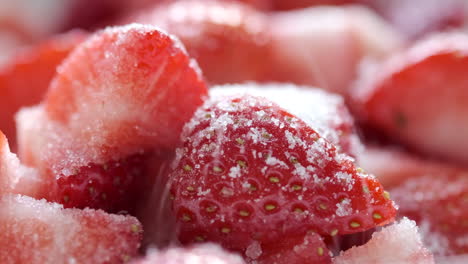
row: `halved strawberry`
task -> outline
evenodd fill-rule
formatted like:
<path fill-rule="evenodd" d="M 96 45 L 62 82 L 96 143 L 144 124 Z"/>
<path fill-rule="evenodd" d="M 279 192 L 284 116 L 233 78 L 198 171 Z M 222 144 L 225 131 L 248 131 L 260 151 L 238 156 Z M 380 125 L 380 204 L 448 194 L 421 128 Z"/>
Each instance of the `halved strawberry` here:
<path fill-rule="evenodd" d="M 468 254 L 468 244 L 466 238 L 468 234 L 468 213 L 466 209 L 468 205 L 468 174 L 465 170 L 454 173 L 450 173 L 435 175 L 430 175 L 409 179 L 400 186 L 391 190 L 392 196 L 399 205 L 399 215 L 408 217 L 417 221 L 422 231 L 424 241 L 428 248 L 436 254 L 441 255 Z"/>
<path fill-rule="evenodd" d="M 215 83 L 228 83 L 262 79 L 271 64 L 267 61 L 271 57 L 269 48 L 270 38 L 267 27 L 268 23 L 265 15 L 246 5 L 232 1 L 207 1 L 178 1 L 162 5 L 157 5 L 150 12 L 146 11 L 135 17 L 131 17 L 127 21 L 132 22 L 147 23 L 156 25 L 179 37 L 186 47 L 190 55 L 195 58 L 209 81 Z"/>
<path fill-rule="evenodd" d="M 150 249 L 144 259 L 132 261 L 131 264 L 154 264 L 158 263 L 171 264 L 195 264 L 193 263 L 202 264 L 241 264 L 245 263 L 240 256 L 228 252 L 222 249 L 219 245 L 213 244 L 202 244 L 204 245 L 199 245 L 188 248 L 171 248 L 163 250 Z"/>
<path fill-rule="evenodd" d="M 249 247 L 256 246 L 263 250 L 271 243 L 304 235 L 311 230 L 323 235 L 349 234 L 366 230 L 392 221 L 396 211 L 387 193 L 377 181 L 357 168 L 350 157 L 337 151 L 335 147 L 318 134 L 303 121 L 264 98 L 242 95 L 215 97 L 204 104 L 186 126 L 183 135 L 184 145 L 177 150 L 170 179 L 173 208 L 179 227 L 178 237 L 184 243 L 199 241 L 217 241 L 225 247 L 245 253 Z"/>
<path fill-rule="evenodd" d="M 403 149 L 396 146 L 387 146 L 367 145 L 358 157 L 358 162 L 361 167 L 368 172 L 376 176 L 380 183 L 387 188 L 395 187 L 404 182 L 410 178 L 428 175 L 440 175 L 449 174 L 460 170 L 460 168 L 453 165 L 436 160 L 428 159 L 408 152 Z"/>
<path fill-rule="evenodd" d="M 383 264 L 394 263 L 417 264 L 434 264 L 434 258 L 431 252 L 424 247 L 417 227 L 414 221 L 404 218 L 399 222 L 384 228 L 380 231 L 374 233 L 370 241 L 363 245 L 358 247 L 354 247 L 343 252 L 332 260 L 334 264 L 355 264 L 364 263 Z"/>
<path fill-rule="evenodd" d="M 44 41 L 21 52 L 11 58 L 4 64 L 0 67 L 0 111 L 3 113 L 0 116 L 0 129 L 4 131 L 9 140 L 13 148 L 16 148 L 16 134 L 14 120 L 14 115 L 21 107 L 33 105 L 39 103 L 43 98 L 52 79 L 56 72 L 56 68 L 69 53 L 80 43 L 85 39 L 86 35 L 83 31 L 71 31 L 71 32 L 55 36 L 48 40 Z"/>
<path fill-rule="evenodd" d="M 0 199 L 0 248 L 0 263 L 27 263 L 31 264 L 48 263 L 124 263 L 137 253 L 142 235 L 142 227 L 136 218 L 128 216 L 116 215 L 110 215 L 103 212 L 89 209 L 82 210 L 76 209 L 63 209 L 60 205 L 37 200 L 25 196 L 13 195 L 2 195 Z"/>
<path fill-rule="evenodd" d="M 6 137 L 0 130 L 0 198 L 3 194 L 12 193 L 21 194 L 39 197 L 43 196 L 50 184 L 47 178 L 41 178 L 37 170 L 23 166 L 20 162 L 15 154 L 11 153 L 9 145 Z"/>
<path fill-rule="evenodd" d="M 273 72 L 269 78 L 276 81 L 284 81 L 315 86 L 347 96 L 351 84 L 358 74 L 358 69 L 363 58 L 370 60 L 380 60 L 401 47 L 403 40 L 401 36 L 396 32 L 381 18 L 370 9 L 356 6 L 342 7 L 321 6 L 294 11 L 282 12 L 271 16 L 269 23 L 273 41 L 272 61 L 271 67 Z"/>
<path fill-rule="evenodd" d="M 45 100 L 40 106 L 22 111 L 18 116 L 19 132 L 19 146 L 21 158 L 26 164 L 38 168 L 41 174 L 56 180 L 56 186 L 51 186 L 52 190 L 47 198 L 71 207 L 84 207 L 103 208 L 111 211 L 130 210 L 127 205 L 134 205 L 133 193 L 144 192 L 137 187 L 143 179 L 146 158 L 161 149 L 174 147 L 178 142 L 180 132 L 184 123 L 189 120 L 198 105 L 200 105 L 207 91 L 195 62 L 189 58 L 180 43 L 176 40 L 153 27 L 134 24 L 123 27 L 109 28 L 97 33 L 77 48 L 61 65 L 58 73 L 52 82 Z"/>
<path fill-rule="evenodd" d="M 264 97 L 274 102 L 284 109 L 303 120 L 323 137 L 333 144 L 340 150 L 354 157 L 358 157 L 362 149 L 361 143 L 357 135 L 354 120 L 347 108 L 342 97 L 316 88 L 304 86 L 298 86 L 290 84 L 263 84 L 247 83 L 249 84 L 215 86 L 211 88 L 209 93 L 214 96 L 227 95 L 236 95 L 248 94 L 256 96 Z"/>
<path fill-rule="evenodd" d="M 356 101 L 363 107 L 358 113 L 362 119 L 384 131 L 388 136 L 401 141 L 413 148 L 428 155 L 432 155 L 464 163 L 468 162 L 468 142 L 463 138 L 468 131 L 468 126 L 464 119 L 468 116 L 468 80 L 465 76 L 466 67 L 468 63 L 468 38 L 467 34 L 447 33 L 431 37 L 418 43 L 413 47 L 397 55 L 376 69 L 374 73 L 364 76 L 358 85 L 355 93 Z"/>

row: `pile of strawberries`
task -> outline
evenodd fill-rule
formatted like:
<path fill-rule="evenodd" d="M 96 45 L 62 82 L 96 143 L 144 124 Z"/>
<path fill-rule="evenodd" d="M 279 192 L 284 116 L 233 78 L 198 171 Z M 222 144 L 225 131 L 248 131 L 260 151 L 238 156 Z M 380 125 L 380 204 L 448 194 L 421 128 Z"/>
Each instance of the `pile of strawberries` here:
<path fill-rule="evenodd" d="M 0 46 L 11 45 L 0 54 L 0 179 L 0 263 L 95 263 L 172 264 L 199 263 L 252 264 L 451 263 L 468 262 L 468 143 L 463 136 L 468 132 L 468 66 L 468 33 L 464 30 L 468 17 L 468 3 L 462 0 L 441 1 L 380 1 L 248 0 L 122 1 L 49 1 L 58 13 L 36 26 L 30 19 L 45 11 L 45 7 L 28 9 L 26 0 L 9 5 L 10 10 L 25 10 L 25 15 L 0 16 Z M 30 45 L 14 52 L 13 43 Z M 417 16 L 411 11 L 422 4 Z"/>

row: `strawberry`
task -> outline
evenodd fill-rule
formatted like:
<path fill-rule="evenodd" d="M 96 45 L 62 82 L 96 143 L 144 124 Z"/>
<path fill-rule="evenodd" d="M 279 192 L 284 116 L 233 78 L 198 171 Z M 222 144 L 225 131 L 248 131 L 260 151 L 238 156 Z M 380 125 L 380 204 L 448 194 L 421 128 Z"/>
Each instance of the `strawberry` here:
<path fill-rule="evenodd" d="M 416 44 L 411 48 L 394 56 L 381 66 L 376 68 L 374 73 L 365 75 L 356 86 L 355 97 L 356 104 L 361 106 L 357 113 L 364 121 L 381 130 L 391 137 L 422 153 L 464 163 L 468 162 L 468 154 L 466 150 L 468 143 L 463 139 L 464 132 L 468 130 L 464 117 L 468 116 L 468 108 L 466 102 L 468 98 L 468 93 L 465 87 L 468 81 L 464 76 L 465 68 L 468 62 L 468 38 L 465 34 L 447 33 L 431 37 Z"/>
<path fill-rule="evenodd" d="M 47 178 L 44 179 L 40 177 L 39 173 L 34 169 L 23 166 L 15 154 L 11 153 L 9 145 L 6 137 L 0 130 L 0 198 L 3 194 L 10 193 L 16 193 L 40 197 L 50 184 Z"/>
<path fill-rule="evenodd" d="M 357 76 L 359 67 L 364 59 L 371 61 L 380 61 L 394 51 L 400 48 L 404 40 L 392 27 L 371 10 L 366 8 L 357 6 L 341 7 L 322 6 L 279 13 L 271 16 L 269 22 L 272 38 L 272 59 L 270 80 L 296 83 L 315 86 L 347 96 L 352 83 Z"/>
<path fill-rule="evenodd" d="M 20 155 L 26 164 L 38 168 L 41 174 L 56 181 L 45 197 L 49 200 L 62 203 L 67 207 L 85 207 L 100 208 L 113 212 L 121 210 L 133 210 L 127 205 L 135 205 L 134 193 L 143 193 L 141 185 L 144 180 L 145 159 L 165 148 L 170 149 L 176 145 L 183 125 L 191 116 L 197 106 L 201 104 L 207 91 L 196 64 L 190 59 L 178 41 L 152 27 L 134 24 L 128 26 L 111 28 L 98 32 L 78 47 L 64 62 L 51 84 L 43 104 L 33 108 L 23 110 L 18 117 Z"/>
<path fill-rule="evenodd" d="M 366 263 L 381 264 L 394 263 L 417 264 L 429 264 L 434 263 L 434 258 L 431 252 L 425 248 L 423 244 L 415 222 L 403 217 L 403 219 L 395 224 L 386 227 L 379 231 L 374 233 L 370 241 L 363 245 L 358 247 L 354 247 L 343 252 L 332 260 L 334 264 L 351 264 Z"/>
<path fill-rule="evenodd" d="M 25 196 L 13 195 L 0 196 L 0 239 L 0 263 L 7 263 L 29 264 L 50 263 L 124 263 L 137 253 L 142 234 L 141 226 L 137 219 L 129 216 L 115 215 L 110 215 L 103 212 L 89 209 L 82 210 L 76 209 L 64 209 L 59 205 L 33 199 Z"/>
<path fill-rule="evenodd" d="M 252 261 L 254 263 L 260 263 L 267 264 L 271 263 L 280 264 L 298 263 L 309 264 L 324 264 L 331 263 L 331 254 L 328 250 L 321 236 L 316 233 L 310 232 L 304 236 L 301 236 L 293 238 L 289 238 L 281 240 L 263 247 L 262 251 L 264 251 L 256 262 Z M 246 257 L 256 257 L 251 255 Z"/>
<path fill-rule="evenodd" d="M 220 264 L 241 264 L 245 263 L 240 256 L 228 252 L 224 250 L 216 244 L 202 244 L 204 245 L 199 245 L 189 248 L 171 248 L 163 250 L 150 249 L 147 254 L 147 256 L 143 259 L 133 261 L 129 264 L 154 264 L 158 263 L 171 264 L 209 264 L 213 263 Z"/>
<path fill-rule="evenodd" d="M 157 5 L 150 12 L 146 11 L 123 22 L 133 21 L 152 24 L 156 25 L 178 36 L 187 48 L 189 54 L 197 60 L 207 79 L 213 83 L 228 83 L 262 79 L 269 66 L 269 37 L 266 16 L 246 5 L 240 3 L 225 1 L 177 1 L 164 5 Z"/>
<path fill-rule="evenodd" d="M 183 132 L 183 146 L 176 151 L 176 157 L 169 176 L 170 190 L 173 201 L 173 208 L 179 227 L 178 238 L 184 243 L 207 240 L 221 243 L 224 247 L 244 253 L 254 246 L 263 252 L 271 244 L 281 240 L 302 236 L 311 230 L 323 235 L 349 234 L 366 230 L 392 221 L 396 211 L 387 193 L 377 181 L 357 168 L 350 157 L 337 151 L 335 147 L 318 134 L 303 121 L 264 98 L 243 95 L 214 97 L 198 110 Z"/>
<path fill-rule="evenodd" d="M 352 0 L 291 0 L 287 1 L 277 0 L 270 0 L 272 3 L 273 8 L 277 10 L 286 10 L 303 8 L 312 6 L 317 5 L 340 5 L 354 3 L 360 1 Z"/>
<path fill-rule="evenodd" d="M 390 190 L 395 200 L 400 206 L 399 215 L 408 217 L 417 221 L 422 231 L 424 242 L 436 255 L 468 254 L 468 245 L 466 242 L 466 237 L 468 233 L 468 227 L 466 220 L 468 216 L 466 209 L 468 205 L 468 179 L 466 171 L 459 171 L 445 174 L 425 175 L 418 177 L 409 179 L 399 186 Z"/>
<path fill-rule="evenodd" d="M 210 95 L 237 94 L 249 94 L 257 96 L 265 97 L 274 102 L 284 109 L 300 118 L 304 121 L 326 139 L 332 143 L 339 149 L 354 157 L 360 154 L 362 146 L 356 131 L 353 118 L 347 108 L 342 97 L 319 89 L 305 86 L 298 86 L 290 84 L 260 84 L 248 83 L 250 84 L 230 85 L 221 85 L 210 88 Z"/>
<path fill-rule="evenodd" d="M 379 181 L 386 187 L 388 188 L 397 186 L 409 178 L 427 175 L 437 175 L 451 173 L 460 170 L 460 168 L 447 163 L 436 160 L 426 158 L 410 153 L 399 147 L 395 146 L 387 146 L 367 145 L 358 157 L 359 165 L 368 172 L 376 176 Z"/>
<path fill-rule="evenodd" d="M 0 102 L 2 114 L 0 117 L 0 127 L 9 139 L 13 148 L 16 148 L 16 137 L 14 119 L 14 115 L 21 107 L 33 105 L 39 103 L 46 92 L 51 80 L 56 72 L 56 68 L 69 53 L 80 43 L 85 39 L 86 33 L 79 31 L 71 31 L 71 32 L 56 36 L 33 46 L 19 53 L 7 61 L 0 69 Z"/>

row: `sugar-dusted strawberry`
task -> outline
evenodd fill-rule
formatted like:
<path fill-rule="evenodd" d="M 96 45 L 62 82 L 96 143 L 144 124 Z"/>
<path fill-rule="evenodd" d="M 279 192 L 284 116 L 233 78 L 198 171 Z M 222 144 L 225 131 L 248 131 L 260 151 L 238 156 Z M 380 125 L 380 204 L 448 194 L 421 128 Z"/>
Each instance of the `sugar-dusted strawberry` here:
<path fill-rule="evenodd" d="M 162 250 L 150 249 L 144 259 L 136 260 L 132 261 L 131 264 L 155 264 L 159 263 L 170 264 L 214 264 L 212 263 L 221 264 L 243 264 L 245 263 L 240 256 L 228 252 L 222 249 L 219 245 L 213 244 L 203 244 L 201 245 L 193 246 L 189 248 L 175 248 L 175 247 Z"/>
<path fill-rule="evenodd" d="M 434 264 L 434 258 L 431 252 L 425 248 L 423 244 L 415 222 L 404 218 L 399 222 L 384 228 L 380 231 L 374 233 L 370 241 L 363 245 L 358 247 L 354 247 L 343 252 L 332 260 L 334 264 L 359 264 L 363 263 L 384 264 L 392 263 L 411 264 Z"/>
<path fill-rule="evenodd" d="M 284 109 L 300 118 L 327 140 L 334 144 L 337 148 L 345 152 L 349 155 L 355 157 L 359 156 L 362 148 L 361 143 L 357 135 L 353 117 L 350 115 L 342 97 L 316 88 L 304 86 L 298 86 L 290 84 L 259 84 L 250 83 L 246 84 L 240 84 L 215 86 L 210 89 L 210 96 L 223 95 L 248 94 L 258 96 L 265 97 L 274 102 Z"/>
<path fill-rule="evenodd" d="M 23 166 L 16 155 L 11 152 L 6 136 L 0 130 L 0 197 L 5 194 L 10 193 L 14 193 L 28 195 L 37 197 L 41 197 L 50 185 L 47 178 L 41 178 L 37 170 Z"/>
<path fill-rule="evenodd" d="M 0 229 L 2 236 L 0 236 L 0 263 L 7 263 L 29 264 L 50 263 L 124 263 L 137 253 L 142 235 L 141 225 L 135 217 L 107 214 L 102 211 L 87 209 L 83 210 L 75 209 L 63 209 L 61 205 L 46 202 L 42 200 L 36 200 L 25 196 L 13 195 L 2 195 L 0 199 Z"/>
<path fill-rule="evenodd" d="M 304 8 L 317 5 L 338 5 L 354 3 L 358 2 L 360 1 L 352 0 L 291 0 L 287 1 L 279 0 L 270 0 L 271 3 L 273 8 L 277 10 L 284 10 L 295 9 Z"/>
<path fill-rule="evenodd" d="M 14 115 L 21 107 L 33 105 L 39 103 L 44 96 L 51 81 L 56 72 L 56 68 L 69 53 L 80 43 L 85 39 L 86 33 L 79 31 L 71 31 L 71 32 L 55 36 L 48 40 L 44 41 L 17 54 L 0 67 L 0 111 L 3 113 L 0 116 L 0 129 L 3 130 L 14 148 L 16 145 L 16 136 L 14 120 Z"/>
<path fill-rule="evenodd" d="M 246 5 L 233 1 L 177 1 L 162 5 L 157 5 L 150 12 L 146 11 L 138 16 L 130 18 L 129 21 L 154 24 L 179 37 L 186 47 L 190 55 L 195 58 L 209 81 L 215 83 L 228 83 L 261 79 L 270 65 L 269 60 L 269 47 L 270 37 L 267 28 L 268 23 L 265 15 Z"/>
<path fill-rule="evenodd" d="M 422 231 L 424 241 L 429 249 L 438 255 L 468 254 L 468 244 L 466 239 L 468 235 L 468 224 L 467 226 L 468 213 L 466 209 L 468 205 L 468 175 L 466 171 L 460 171 L 456 173 L 451 173 L 434 175 L 430 175 L 409 179 L 401 185 L 391 190 L 392 196 L 399 205 L 399 215 L 408 217 L 412 219 L 416 220 Z"/>
<path fill-rule="evenodd" d="M 195 110 L 201 103 L 207 91 L 195 62 L 188 57 L 183 47 L 178 41 L 150 26 L 133 24 L 123 27 L 108 28 L 97 33 L 75 49 L 60 67 L 58 73 L 52 82 L 44 102 L 39 106 L 24 110 L 18 115 L 19 141 L 19 150 L 22 160 L 28 165 L 39 168 L 40 173 L 55 180 L 56 184 L 48 194 L 48 199 L 69 206 L 101 208 L 112 211 L 131 210 L 125 206 L 134 203 L 133 192 L 144 193 L 134 186 L 139 186 L 143 176 L 145 159 L 161 149 L 174 147 L 178 142 L 183 124 L 189 120 Z"/>
<path fill-rule="evenodd" d="M 449 174 L 460 170 L 460 168 L 448 163 L 422 157 L 411 153 L 397 146 L 388 146 L 366 145 L 363 151 L 360 152 L 358 158 L 358 162 L 361 167 L 368 172 L 376 176 L 380 183 L 387 188 L 395 187 L 410 178 L 428 175 L 440 175 Z"/>
<path fill-rule="evenodd" d="M 337 151 L 335 147 L 318 134 L 303 121 L 264 98 L 246 95 L 213 97 L 198 110 L 183 132 L 183 146 L 177 150 L 172 172 L 169 177 L 174 212 L 179 226 L 179 239 L 184 243 L 199 241 L 215 241 L 228 248 L 244 253 L 252 246 L 261 247 L 288 238 L 303 236 L 311 229 L 322 235 L 346 234 L 363 231 L 378 225 L 383 225 L 392 221 L 396 211 L 387 193 L 377 181 L 357 168 L 350 157 Z"/>
<path fill-rule="evenodd" d="M 468 80 L 465 76 L 466 66 L 468 62 L 468 36 L 460 33 L 447 33 L 437 35 L 416 44 L 411 48 L 390 59 L 380 67 L 376 67 L 375 72 L 365 75 L 357 85 L 355 96 L 357 103 L 362 106 L 358 113 L 360 117 L 372 125 L 382 130 L 389 136 L 405 143 L 412 148 L 428 155 L 432 155 L 464 163 L 468 162 L 468 155 L 466 151 L 468 144 L 464 137 L 468 130 L 468 126 L 464 118 L 468 116 L 468 91 L 466 87 Z"/>
<path fill-rule="evenodd" d="M 257 259 L 251 263 L 269 264 L 271 263 L 280 264 L 288 264 L 292 263 L 303 264 L 326 264 L 331 263 L 331 255 L 321 236 L 314 232 L 310 232 L 303 236 L 283 239 L 274 242 L 268 245 L 264 245 L 261 252 L 255 252 L 253 249 L 252 252 L 246 251 L 247 258 L 248 260 Z M 256 257 L 255 253 L 260 253 L 260 256 Z"/>
<path fill-rule="evenodd" d="M 283 81 L 316 86 L 331 91 L 346 95 L 351 85 L 358 73 L 358 69 L 363 58 L 370 60 L 380 60 L 401 47 L 403 41 L 401 36 L 391 28 L 392 27 L 371 10 L 366 8 L 357 6 L 341 7 L 322 6 L 279 13 L 271 16 L 269 23 L 272 36 L 272 74 L 269 78 L 276 81 Z"/>

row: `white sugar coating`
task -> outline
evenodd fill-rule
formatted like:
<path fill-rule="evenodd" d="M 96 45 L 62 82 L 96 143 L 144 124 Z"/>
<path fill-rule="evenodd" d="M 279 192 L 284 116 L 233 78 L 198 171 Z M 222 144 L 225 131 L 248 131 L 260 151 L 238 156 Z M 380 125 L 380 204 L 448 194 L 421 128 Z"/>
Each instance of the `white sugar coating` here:
<path fill-rule="evenodd" d="M 305 86 L 299 86 L 292 84 L 287 84 L 273 83 L 267 84 L 248 83 L 244 84 L 236 84 L 215 86 L 210 89 L 210 95 L 213 97 L 227 95 L 248 94 L 267 98 L 301 119 L 309 125 L 322 136 L 339 148 L 343 148 L 348 154 L 355 155 L 359 153 L 362 147 L 354 127 L 354 119 L 348 111 L 341 96 L 324 91 L 317 88 Z M 289 133 L 287 136 L 292 148 L 296 142 Z"/>
<path fill-rule="evenodd" d="M 334 264 L 361 264 L 365 263 L 382 264 L 432 264 L 434 261 L 432 253 L 424 247 L 415 222 L 403 217 L 398 223 L 385 227 L 380 231 L 373 234 L 371 239 L 366 244 L 346 250 L 332 260 Z"/>
<path fill-rule="evenodd" d="M 143 259 L 131 261 L 130 264 L 154 264 L 158 263 L 171 264 L 243 264 L 245 263 L 241 257 L 233 253 L 228 252 L 220 247 L 219 245 L 207 243 L 190 247 L 191 248 L 179 248 L 173 247 L 166 249 L 159 250 L 155 249 L 151 249 L 147 252 L 147 256 Z"/>
<path fill-rule="evenodd" d="M 436 257 L 435 259 L 437 264 L 464 264 L 468 263 L 468 254 L 464 254 L 460 255 L 446 256 Z"/>
<path fill-rule="evenodd" d="M 5 135 L 0 130 L 0 195 L 7 193 L 15 193 L 33 196 L 44 190 L 44 183 L 41 179 L 37 170 L 22 165 L 16 155 L 10 152 L 10 149 Z"/>
<path fill-rule="evenodd" d="M 118 261 L 135 254 L 139 245 L 141 226 L 135 218 L 121 215 L 110 215 L 103 212 L 89 209 L 82 210 L 76 209 L 64 209 L 61 205 L 18 195 L 4 195 L 0 200 L 0 225 L 1 231 L 0 244 L 3 248 L 0 252 L 0 259 L 6 261 L 3 263 L 28 263 L 32 264 L 53 263 L 98 263 Z"/>
<path fill-rule="evenodd" d="M 263 254 L 262 249 L 260 243 L 257 241 L 253 241 L 247 248 L 245 253 L 245 257 L 246 256 L 251 259 L 254 260 L 258 258 Z"/>

